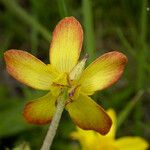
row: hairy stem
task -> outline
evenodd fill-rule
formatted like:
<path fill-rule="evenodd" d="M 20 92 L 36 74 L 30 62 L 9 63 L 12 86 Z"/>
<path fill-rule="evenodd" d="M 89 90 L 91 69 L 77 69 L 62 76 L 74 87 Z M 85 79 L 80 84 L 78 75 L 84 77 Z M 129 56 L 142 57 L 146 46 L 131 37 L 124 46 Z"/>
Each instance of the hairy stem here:
<path fill-rule="evenodd" d="M 54 138 L 59 124 L 63 110 L 64 110 L 66 99 L 67 101 L 66 91 L 63 91 L 62 94 L 61 93 L 57 100 L 57 105 L 55 113 L 53 117 L 50 125 L 46 136 L 44 140 L 43 144 L 41 148 L 41 150 L 48 150 L 50 149 Z"/>

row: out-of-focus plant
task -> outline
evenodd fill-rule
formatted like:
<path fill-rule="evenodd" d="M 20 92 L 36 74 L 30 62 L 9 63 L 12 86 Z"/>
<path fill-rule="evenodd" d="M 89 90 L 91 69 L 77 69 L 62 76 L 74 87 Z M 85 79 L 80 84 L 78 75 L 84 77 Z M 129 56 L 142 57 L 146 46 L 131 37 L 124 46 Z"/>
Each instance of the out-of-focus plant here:
<path fill-rule="evenodd" d="M 19 145 L 13 148 L 12 150 L 31 150 L 31 149 L 28 143 L 26 142 L 24 142 Z"/>
<path fill-rule="evenodd" d="M 87 131 L 83 130 L 78 127 L 77 126 L 77 131 L 72 132 L 71 137 L 79 141 L 82 147 L 82 150 L 145 150 L 148 148 L 148 144 L 146 140 L 140 137 L 136 136 L 127 136 L 115 139 L 116 132 L 117 120 L 115 111 L 113 109 L 109 109 L 107 112 L 108 114 L 111 118 L 113 123 L 109 133 L 108 134 L 104 136 L 97 133 L 93 131 Z"/>
<path fill-rule="evenodd" d="M 123 72 L 127 59 L 125 55 L 119 52 L 115 51 L 107 53 L 98 58 L 92 63 L 84 70 L 86 59 L 87 61 L 87 56 L 83 58 L 79 63 L 78 61 L 82 46 L 83 37 L 83 33 L 82 28 L 79 22 L 73 17 L 67 17 L 59 22 L 54 31 L 50 48 L 50 64 L 46 65 L 38 59 L 32 55 L 26 52 L 19 50 L 10 50 L 5 52 L 5 59 L 8 73 L 21 82 L 36 89 L 45 90 L 50 90 L 50 92 L 44 96 L 34 101 L 29 102 L 25 107 L 24 112 L 24 116 L 26 120 L 30 123 L 39 124 L 45 124 L 51 122 L 51 124 L 43 144 L 42 150 L 48 150 L 52 143 L 54 137 L 64 108 L 68 111 L 74 123 L 83 129 L 89 129 L 94 130 L 98 132 L 103 135 L 109 132 L 112 123 L 110 118 L 104 110 L 88 96 L 91 95 L 96 91 L 104 89 L 110 86 L 117 81 L 121 76 Z"/>

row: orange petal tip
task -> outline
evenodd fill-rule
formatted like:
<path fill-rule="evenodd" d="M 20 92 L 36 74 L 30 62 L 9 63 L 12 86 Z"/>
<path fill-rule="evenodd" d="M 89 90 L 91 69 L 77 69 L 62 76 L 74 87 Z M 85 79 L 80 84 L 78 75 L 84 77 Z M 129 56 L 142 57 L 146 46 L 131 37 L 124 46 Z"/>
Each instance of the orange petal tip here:
<path fill-rule="evenodd" d="M 73 17 L 67 17 L 59 21 L 54 30 L 50 46 L 50 61 L 52 65 L 56 67 L 57 70 L 61 72 L 65 72 L 69 73 L 77 63 L 81 51 L 83 39 L 83 32 L 82 27 L 78 21 Z"/>
<path fill-rule="evenodd" d="M 106 135 L 110 130 L 112 125 L 112 121 L 110 117 L 104 112 L 106 114 L 102 114 L 106 116 L 105 117 L 103 121 L 103 128 L 98 125 L 99 124 L 92 126 L 94 127 L 92 127 L 87 124 L 87 127 L 84 122 L 83 125 L 80 121 L 79 123 L 78 120 L 74 120 L 73 118 L 73 121 L 76 125 L 85 130 L 93 130 L 101 134 L 102 135 Z M 100 109 L 101 112 L 103 110 L 101 108 L 97 108 Z"/>
<path fill-rule="evenodd" d="M 112 121 L 108 114 L 107 114 L 101 106 L 96 103 L 89 97 L 83 94 L 80 94 L 78 98 L 73 101 L 73 102 L 68 104 L 66 108 L 70 115 L 70 116 L 75 124 L 81 128 L 85 130 L 93 130 L 98 132 L 103 135 L 107 134 L 109 131 L 111 127 L 112 123 Z"/>
<path fill-rule="evenodd" d="M 24 117 L 27 122 L 32 124 L 43 125 L 48 123 L 51 122 L 52 118 L 40 118 L 36 117 L 36 114 L 32 113 L 32 104 L 35 102 L 30 102 L 28 103 L 27 103 L 24 109 L 23 114 Z"/>

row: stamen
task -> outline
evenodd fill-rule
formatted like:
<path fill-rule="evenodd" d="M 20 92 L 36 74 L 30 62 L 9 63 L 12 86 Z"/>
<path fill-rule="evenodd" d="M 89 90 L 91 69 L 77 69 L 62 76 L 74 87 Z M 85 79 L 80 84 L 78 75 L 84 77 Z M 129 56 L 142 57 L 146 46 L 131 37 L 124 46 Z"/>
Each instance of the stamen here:
<path fill-rule="evenodd" d="M 71 84 L 70 79 L 68 73 L 67 76 L 67 82 L 70 87 L 71 87 Z"/>
<path fill-rule="evenodd" d="M 68 105 L 68 104 L 73 102 L 73 99 L 70 98 L 66 101 L 65 106 Z"/>
<path fill-rule="evenodd" d="M 53 82 L 52 85 L 52 86 L 63 87 L 69 87 L 67 88 L 71 87 L 68 85 L 64 85 Z"/>
<path fill-rule="evenodd" d="M 73 88 L 69 94 L 69 98 L 72 98 L 74 95 L 77 89 L 80 85 L 77 85 L 77 86 Z"/>

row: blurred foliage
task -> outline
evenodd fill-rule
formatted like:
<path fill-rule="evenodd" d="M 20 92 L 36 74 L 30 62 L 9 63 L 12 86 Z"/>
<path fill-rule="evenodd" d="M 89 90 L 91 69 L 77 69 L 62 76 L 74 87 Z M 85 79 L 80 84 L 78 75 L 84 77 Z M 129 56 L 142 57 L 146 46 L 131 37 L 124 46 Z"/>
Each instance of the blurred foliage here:
<path fill-rule="evenodd" d="M 30 52 L 46 63 L 48 63 L 49 43 L 53 29 L 60 19 L 66 16 L 75 16 L 81 23 L 84 27 L 85 34 L 84 47 L 83 45 L 84 53 L 89 53 L 91 61 L 103 53 L 114 49 L 114 50 L 118 49 L 127 55 L 129 61 L 124 74 L 120 81 L 112 87 L 106 90 L 97 93 L 93 96 L 94 100 L 103 105 L 105 109 L 112 107 L 118 112 L 118 116 L 120 120 L 118 128 L 117 136 L 126 135 L 139 135 L 150 141 L 150 100 L 150 79 L 150 66 L 149 54 L 150 40 L 150 29 L 148 26 L 150 23 L 150 13 L 149 9 L 150 5 L 150 1 L 144 0 L 119 0 L 106 0 L 81 0 L 44 0 L 40 1 L 34 0 L 1 0 L 0 3 L 0 81 L 0 149 L 11 149 L 16 146 L 28 142 L 32 149 L 39 149 L 44 138 L 48 126 L 39 126 L 31 125 L 25 122 L 22 115 L 22 111 L 25 103 L 28 100 L 34 99 L 44 94 L 43 92 L 31 89 L 17 82 L 6 73 L 4 60 L 3 59 L 3 53 L 8 49 L 22 49 Z M 76 129 L 65 111 L 64 112 L 52 149 L 57 150 L 75 150 L 79 149 L 79 145 L 70 139 L 70 132 Z M 26 149 L 29 149 L 28 145 Z"/>

